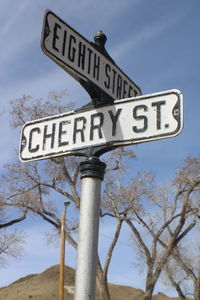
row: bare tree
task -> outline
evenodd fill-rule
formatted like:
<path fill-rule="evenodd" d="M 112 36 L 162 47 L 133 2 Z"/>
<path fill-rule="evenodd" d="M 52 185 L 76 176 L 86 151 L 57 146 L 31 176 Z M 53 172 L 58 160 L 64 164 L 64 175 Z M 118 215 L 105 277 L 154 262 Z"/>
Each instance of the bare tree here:
<path fill-rule="evenodd" d="M 3 204 L 3 198 L 1 194 L 0 197 L 0 266 L 4 266 L 7 262 L 7 259 L 10 257 L 17 258 L 21 256 L 23 252 L 24 235 L 22 231 L 16 229 L 12 230 L 13 229 L 7 228 L 9 227 L 25 220 L 26 216 L 26 210 L 17 217 L 10 216 L 10 217 L 6 215 L 6 210 Z"/>
<path fill-rule="evenodd" d="M 24 236 L 23 232 L 16 229 L 12 230 L 10 230 L 2 229 L 0 232 L 0 265 L 1 267 L 6 265 L 7 262 L 10 257 L 14 258 L 18 258 L 22 256 L 23 250 Z"/>
<path fill-rule="evenodd" d="M 79 163 L 83 158 L 73 157 L 64 157 L 54 158 L 38 162 L 34 162 L 20 163 L 17 159 L 17 162 L 10 164 L 6 166 L 6 172 L 2 178 L 3 185 L 2 194 L 4 207 L 14 207 L 19 209 L 23 212 L 25 210 L 40 217 L 44 220 L 52 225 L 59 231 L 61 226 L 61 222 L 57 207 L 58 201 L 70 201 L 74 211 L 75 216 L 78 218 L 80 202 L 80 195 Z M 73 103 L 66 105 L 62 104 L 62 99 L 64 92 L 59 93 L 50 93 L 48 98 L 44 102 L 42 99 L 34 100 L 30 96 L 25 96 L 12 102 L 12 126 L 19 129 L 27 121 L 63 112 L 72 109 Z M 102 300 L 108 300 L 110 299 L 107 281 L 107 273 L 114 248 L 117 242 L 121 226 L 121 222 L 117 224 L 116 231 L 111 242 L 105 262 L 104 267 L 98 258 L 97 273 L 97 282 Z M 134 158 L 132 151 L 126 151 L 122 148 L 105 156 L 105 161 L 107 165 L 107 175 L 105 181 L 105 188 L 107 179 L 113 176 L 117 177 L 119 173 L 123 172 L 126 168 L 122 160 L 127 157 Z M 77 229 L 77 225 L 73 221 L 73 225 L 67 224 L 66 238 L 75 249 L 77 247 L 77 243 L 72 234 L 73 230 Z M 103 218 L 103 210 L 101 214 Z"/>
<path fill-rule="evenodd" d="M 172 287 L 176 290 L 177 293 L 181 300 L 186 300 L 189 296 L 193 295 L 190 278 L 187 274 L 180 266 L 173 257 L 175 254 L 177 257 L 179 249 L 182 248 L 179 244 L 173 251 L 172 255 L 168 260 L 166 264 L 162 273 L 161 280 L 164 281 L 165 285 Z M 185 249 L 181 249 L 184 250 L 185 252 Z"/>
<path fill-rule="evenodd" d="M 189 213 L 195 217 L 195 222 L 199 226 L 195 226 L 195 232 L 193 232 L 193 238 L 188 239 L 184 239 L 181 244 L 176 246 L 172 254 L 173 266 L 170 260 L 167 265 L 165 270 L 168 277 L 171 283 L 175 288 L 181 299 L 186 299 L 187 295 L 188 297 L 188 282 L 190 282 L 190 292 L 193 285 L 193 289 L 189 295 L 192 294 L 195 300 L 200 300 L 200 262 L 199 258 L 200 248 L 199 239 L 195 238 L 199 235 L 199 227 L 200 213 L 199 208 L 200 204 L 199 200 L 200 196 L 200 157 L 188 157 L 185 161 L 183 165 L 177 172 L 175 179 L 173 183 L 177 189 L 188 199 L 188 209 Z M 171 235 L 170 227 L 169 230 L 169 234 Z M 166 247 L 165 243 L 163 246 Z"/>
<path fill-rule="evenodd" d="M 191 201 L 191 195 L 197 194 L 198 182 L 191 179 L 187 186 L 177 175 L 177 184 L 172 192 L 161 191 L 155 190 L 154 178 L 151 173 L 140 174 L 126 185 L 121 180 L 121 174 L 126 172 L 129 158 L 134 159 L 132 151 L 120 148 L 104 156 L 107 167 L 104 183 L 104 197 L 101 210 L 101 217 L 108 216 L 116 219 L 116 229 L 105 259 L 104 266 L 98 258 L 97 273 L 97 282 L 102 300 L 110 300 L 107 282 L 108 270 L 114 248 L 118 240 L 122 226 L 125 222 L 130 228 L 135 240 L 140 257 L 145 260 L 147 272 L 146 279 L 145 300 L 151 299 L 155 285 L 165 265 L 182 239 L 193 229 L 197 222 L 198 216 L 198 206 Z M 83 159 L 76 157 L 59 157 L 37 162 L 22 163 L 18 162 L 7 165 L 6 172 L 2 179 L 2 195 L 4 207 L 14 207 L 20 210 L 23 217 L 24 211 L 35 214 L 51 224 L 59 231 L 61 226 L 61 222 L 57 207 L 58 201 L 63 201 L 69 200 L 78 220 L 80 201 L 79 161 Z M 35 101 L 30 97 L 25 96 L 12 102 L 12 124 L 13 128 L 19 128 L 27 121 L 63 112 L 72 109 L 73 103 L 66 105 L 61 102 L 64 92 L 59 93 L 51 93 L 45 102 L 41 98 Z M 77 225 L 68 223 L 66 237 L 73 247 L 77 248 L 77 243 L 72 234 Z M 184 174 L 181 178 L 188 177 Z"/>
<path fill-rule="evenodd" d="M 156 284 L 165 265 L 175 249 L 180 242 L 194 227 L 197 221 L 197 216 L 193 207 L 191 209 L 191 196 L 195 191 L 200 182 L 192 182 L 187 189 L 185 185 L 177 187 L 171 191 L 155 187 L 153 177 L 151 173 L 141 176 L 141 174 L 130 183 L 125 186 L 118 185 L 118 189 L 112 187 L 106 200 L 106 205 L 108 210 L 108 214 L 124 221 L 129 227 L 133 235 L 136 247 L 140 260 L 146 264 L 146 283 L 144 300 L 148 300 L 152 298 L 153 292 Z"/>
<path fill-rule="evenodd" d="M 188 290 L 184 289 L 185 285 L 183 283 L 182 294 L 185 298 L 190 295 L 193 295 L 194 300 L 199 300 L 200 298 L 200 270 L 199 251 L 200 249 L 197 250 L 197 255 L 193 254 L 195 255 L 191 258 L 191 250 L 189 257 L 187 256 L 186 252 L 180 254 L 177 250 L 174 254 L 175 259 L 178 264 L 178 267 L 182 269 L 182 272 L 184 272 L 188 282 L 189 280 L 191 284 L 190 286 L 194 287 L 191 289 L 190 287 L 190 293 L 189 295 Z M 175 283 L 175 286 L 178 293 L 177 286 L 181 287 L 176 283 L 178 282 L 179 284 L 180 277 L 176 278 L 174 273 L 173 273 L 170 279 L 172 283 Z"/>

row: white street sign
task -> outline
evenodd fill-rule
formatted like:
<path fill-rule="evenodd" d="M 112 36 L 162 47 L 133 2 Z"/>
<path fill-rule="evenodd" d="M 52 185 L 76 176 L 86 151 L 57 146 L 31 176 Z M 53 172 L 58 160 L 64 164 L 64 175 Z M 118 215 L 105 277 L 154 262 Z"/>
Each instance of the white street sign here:
<path fill-rule="evenodd" d="M 80 82 L 91 82 L 95 85 L 100 88 L 113 99 L 120 99 L 137 96 L 141 95 L 141 90 L 130 78 L 126 76 L 120 68 L 114 63 L 113 63 L 94 47 L 94 45 L 88 41 L 86 39 L 64 22 L 52 12 L 48 10 L 45 14 L 43 27 L 42 31 L 41 46 L 45 54 L 53 60 L 60 66 L 77 80 Z"/>
<path fill-rule="evenodd" d="M 183 100 L 182 93 L 178 90 L 170 90 L 164 92 L 120 100 L 115 101 L 113 105 L 106 106 L 96 109 L 92 108 L 80 112 L 72 111 L 67 113 L 29 122 L 25 124 L 22 130 L 20 149 L 20 160 L 25 161 L 37 160 L 64 155 L 87 155 L 87 150 L 93 147 L 97 150 L 97 155 L 113 149 L 116 147 L 135 144 L 160 139 L 171 137 L 178 135 L 182 129 L 183 125 Z"/>

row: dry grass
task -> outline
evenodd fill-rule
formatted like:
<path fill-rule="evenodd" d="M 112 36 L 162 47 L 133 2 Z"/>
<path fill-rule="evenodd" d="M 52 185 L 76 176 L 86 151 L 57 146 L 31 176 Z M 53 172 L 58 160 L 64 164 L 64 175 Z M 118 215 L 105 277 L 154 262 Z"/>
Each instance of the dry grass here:
<path fill-rule="evenodd" d="M 60 266 L 56 265 L 39 274 L 29 275 L 18 280 L 14 282 L 10 285 L 6 287 L 0 288 L 0 299 L 5 300 L 17 300 L 15 299 L 24 300 L 53 300 L 58 299 L 59 275 L 59 267 Z M 110 291 L 112 300 L 143 300 L 143 291 L 132 287 L 109 284 Z M 73 292 L 74 288 L 75 272 L 72 268 L 65 267 L 65 299 L 69 300 L 73 300 L 74 296 Z M 160 293 L 153 296 L 153 300 L 177 300 L 180 298 L 170 298 Z M 98 293 L 97 294 L 96 300 L 100 300 Z"/>

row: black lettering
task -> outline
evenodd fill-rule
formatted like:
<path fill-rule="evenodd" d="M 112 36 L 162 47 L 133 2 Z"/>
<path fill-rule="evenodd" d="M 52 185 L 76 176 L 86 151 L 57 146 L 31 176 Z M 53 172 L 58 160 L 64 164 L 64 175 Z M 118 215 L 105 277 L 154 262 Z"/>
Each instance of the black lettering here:
<path fill-rule="evenodd" d="M 152 107 L 156 107 L 157 111 L 157 129 L 161 129 L 161 105 L 165 105 L 166 103 L 165 101 L 162 101 L 158 102 L 152 103 Z"/>
<path fill-rule="evenodd" d="M 92 115 L 91 114 L 91 118 L 90 135 L 90 140 L 93 140 L 94 138 L 94 130 L 98 130 L 98 133 L 100 140 L 103 136 L 101 129 L 102 126 L 104 121 L 104 117 L 103 113 L 100 112 Z M 95 120 L 98 119 L 99 121 L 99 123 L 97 124 L 95 124 Z"/>
<path fill-rule="evenodd" d="M 59 123 L 59 127 L 58 138 L 58 145 L 59 147 L 64 146 L 69 144 L 69 142 L 67 141 L 62 141 L 62 136 L 68 132 L 65 130 L 63 130 L 63 126 L 72 122 L 68 121 L 63 121 Z"/>
<path fill-rule="evenodd" d="M 144 110 L 145 112 L 148 111 L 148 107 L 145 105 L 137 105 L 139 106 L 135 106 L 133 110 L 133 118 L 136 120 L 141 120 L 139 121 L 143 120 L 143 127 L 141 128 L 137 128 L 137 126 L 133 126 L 132 128 L 134 132 L 143 132 L 147 130 L 148 124 L 148 120 L 146 116 L 144 115 L 138 115 L 138 111 L 140 110 Z"/>
<path fill-rule="evenodd" d="M 94 52 L 89 48 L 87 48 L 88 52 L 88 72 L 87 70 L 88 74 L 90 74 L 91 68 L 91 54 Z"/>
<path fill-rule="evenodd" d="M 117 84 L 117 99 L 121 99 L 122 97 L 121 98 L 122 86 L 122 78 L 118 73 Z"/>
<path fill-rule="evenodd" d="M 116 76 L 116 72 L 113 68 L 113 80 L 112 91 L 114 94 L 115 90 L 115 82 Z"/>
<path fill-rule="evenodd" d="M 85 62 L 85 58 L 86 46 L 81 43 L 83 42 L 79 42 L 79 46 L 78 59 L 78 67 L 82 66 L 81 67 L 83 71 L 84 70 Z"/>
<path fill-rule="evenodd" d="M 122 110 L 121 108 L 119 109 L 118 109 L 115 115 L 114 115 L 112 110 L 110 110 L 108 111 L 112 121 L 112 136 L 115 136 L 116 134 L 116 124 L 120 114 Z"/>
<path fill-rule="evenodd" d="M 32 144 L 33 138 L 33 134 L 36 133 L 40 134 L 41 132 L 40 128 L 38 127 L 31 129 L 30 133 L 29 142 L 28 148 L 29 152 L 37 152 L 39 149 L 39 144 L 37 144 L 34 148 Z"/>
<path fill-rule="evenodd" d="M 48 125 L 45 125 L 44 127 L 43 142 L 43 150 L 46 150 L 46 141 L 49 137 L 51 140 L 51 146 L 49 147 L 53 148 L 54 147 L 55 133 L 55 128 L 56 124 L 54 123 L 53 122 L 52 127 L 51 133 L 47 133 Z"/>
<path fill-rule="evenodd" d="M 110 75 L 109 74 L 111 70 L 111 68 L 109 64 L 106 64 L 105 67 L 105 74 L 107 78 L 107 81 L 104 81 L 104 84 L 107 89 L 111 88 L 110 87 Z"/>
<path fill-rule="evenodd" d="M 72 43 L 74 43 L 75 45 L 76 41 L 76 40 L 74 36 L 72 35 L 70 35 L 69 42 L 68 58 L 72 63 L 73 61 L 74 63 L 76 50 L 73 46 L 72 48 Z"/>
<path fill-rule="evenodd" d="M 67 35 L 67 31 L 65 29 L 64 32 L 63 42 L 62 51 L 62 55 L 65 56 L 66 42 Z"/>
<path fill-rule="evenodd" d="M 100 56 L 97 56 L 95 53 L 94 55 L 94 62 L 93 77 L 96 78 L 98 81 L 99 79 L 100 65 Z"/>
<path fill-rule="evenodd" d="M 138 91 L 134 89 L 135 98 L 138 94 Z"/>
<path fill-rule="evenodd" d="M 59 35 L 58 37 L 57 32 L 58 28 L 61 29 L 61 26 L 59 24 L 55 23 L 53 30 L 53 37 L 52 46 L 58 53 L 59 51 L 59 50 L 56 46 L 56 40 L 59 39 Z"/>
<path fill-rule="evenodd" d="M 77 117 L 79 118 L 75 118 L 74 121 L 73 137 L 73 143 L 76 143 L 76 137 L 79 132 L 81 137 L 81 142 L 84 142 L 85 140 L 84 133 L 86 121 L 86 118 L 84 117 Z M 78 128 L 78 123 L 82 122 L 80 123 L 82 123 L 82 128 Z"/>
<path fill-rule="evenodd" d="M 123 83 L 123 98 L 127 97 L 127 86 L 128 84 L 126 80 L 124 80 Z"/>
<path fill-rule="evenodd" d="M 132 97 L 132 93 L 133 89 L 131 85 L 129 85 L 128 97 Z"/>

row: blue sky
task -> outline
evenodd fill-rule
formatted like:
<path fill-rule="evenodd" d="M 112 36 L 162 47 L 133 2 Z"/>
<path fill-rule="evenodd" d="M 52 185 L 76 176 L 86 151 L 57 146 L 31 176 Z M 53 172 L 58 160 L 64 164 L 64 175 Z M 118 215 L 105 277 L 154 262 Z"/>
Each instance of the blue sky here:
<path fill-rule="evenodd" d="M 118 65 L 141 89 L 144 95 L 176 88 L 182 91 L 184 98 L 184 128 L 181 134 L 177 137 L 142 144 L 135 147 L 137 159 L 133 166 L 134 172 L 148 170 L 155 172 L 158 180 L 167 181 L 172 178 L 176 170 L 187 156 L 199 156 L 199 117 L 200 113 L 199 96 L 200 43 L 199 36 L 200 20 L 199 16 L 200 8 L 200 0 L 124 0 L 96 1 L 90 0 L 78 1 L 60 0 L 56 1 L 38 0 L 2 0 L 0 15 L 0 35 L 1 43 L 0 64 L 1 68 L 0 77 L 1 96 L 0 109 L 0 135 L 1 139 L 0 148 L 0 169 L 5 164 L 14 161 L 14 149 L 18 149 L 20 137 L 10 129 L 8 116 L 9 106 L 9 101 L 22 96 L 23 94 L 35 97 L 43 97 L 53 90 L 67 89 L 68 95 L 66 101 L 76 101 L 80 107 L 88 102 L 89 98 L 87 94 L 78 83 L 43 53 L 40 47 L 40 39 L 44 10 L 50 9 L 89 40 L 93 40 L 95 33 L 100 30 L 104 31 L 107 36 L 106 49 Z M 40 272 L 47 267 L 59 262 L 59 249 L 52 245 L 47 246 L 42 234 L 50 229 L 47 226 L 33 218 L 31 222 L 25 222 L 23 227 L 27 235 L 26 254 L 23 259 L 16 261 L 11 261 L 7 268 L 0 271 L 0 286 L 6 285 L 21 276 L 31 273 Z M 131 264 L 135 259 L 128 240 L 128 230 L 124 227 L 124 233 L 116 250 L 109 274 L 109 281 L 130 285 L 142 288 L 141 280 Z M 102 224 L 100 238 L 100 246 L 109 240 L 109 230 L 112 234 L 112 224 L 109 228 Z M 75 252 L 69 247 L 68 263 L 74 265 Z M 122 265 L 117 265 L 117 256 L 121 250 L 126 258 Z M 164 287 L 158 286 L 163 292 L 167 292 Z M 35 245 L 41 250 L 36 253 Z"/>

